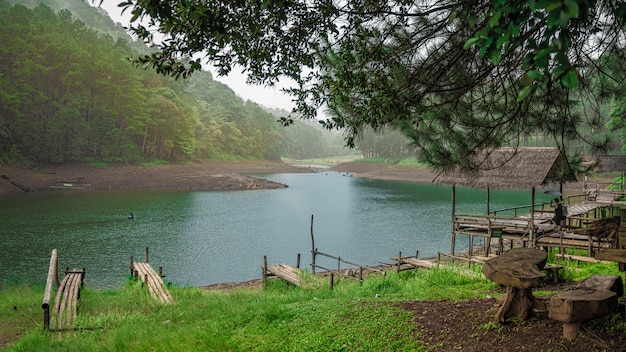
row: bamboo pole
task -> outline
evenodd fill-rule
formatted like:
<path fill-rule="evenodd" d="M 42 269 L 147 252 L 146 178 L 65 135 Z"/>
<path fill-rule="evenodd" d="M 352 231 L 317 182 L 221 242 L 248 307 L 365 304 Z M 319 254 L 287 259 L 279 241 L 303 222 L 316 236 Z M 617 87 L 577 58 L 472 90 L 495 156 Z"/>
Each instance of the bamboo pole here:
<path fill-rule="evenodd" d="M 133 276 L 134 270 L 134 256 L 131 256 L 130 259 L 130 273 L 131 271 L 130 275 Z"/>
<path fill-rule="evenodd" d="M 455 247 L 456 235 L 454 230 L 455 214 L 455 197 L 456 199 L 455 190 L 455 185 L 452 185 L 452 210 L 451 208 L 452 216 L 452 232 L 451 255 L 455 255 Z"/>
<path fill-rule="evenodd" d="M 297 255 L 297 259 L 296 268 L 298 268 L 299 270 L 300 266 L 300 262 L 301 256 L 299 252 Z"/>
<path fill-rule="evenodd" d="M 146 251 L 145 249 L 146 254 L 146 258 L 145 262 L 148 263 L 149 263 L 149 247 L 146 247 Z"/>
<path fill-rule="evenodd" d="M 534 248 L 536 243 L 535 233 L 534 228 L 534 219 L 535 213 L 534 209 L 535 201 L 535 187 L 532 187 L 531 197 L 531 201 L 530 228 L 530 233 L 531 247 Z M 562 182 L 561 184 L 561 189 L 562 187 Z"/>
<path fill-rule="evenodd" d="M 58 284 L 59 286 L 57 270 L 58 272 L 58 254 L 56 249 L 53 249 L 51 255 L 45 289 L 42 303 L 42 307 L 44 311 L 44 330 L 50 330 L 50 303 L 52 291 L 52 287 L 55 282 L 58 288 Z"/>
<path fill-rule="evenodd" d="M 62 330 L 64 320 L 66 316 L 67 304 L 67 293 L 68 283 L 70 279 L 70 275 L 66 275 L 63 279 L 56 293 L 54 309 L 53 314 L 56 313 L 56 325 L 58 330 Z"/>
<path fill-rule="evenodd" d="M 316 260 L 315 262 L 316 257 L 316 253 L 313 228 L 313 223 L 314 217 L 312 213 L 311 218 L 310 231 L 312 247 L 312 252 L 311 250 L 312 256 L 312 274 L 315 274 L 315 272 L 316 264 L 315 266 Z"/>

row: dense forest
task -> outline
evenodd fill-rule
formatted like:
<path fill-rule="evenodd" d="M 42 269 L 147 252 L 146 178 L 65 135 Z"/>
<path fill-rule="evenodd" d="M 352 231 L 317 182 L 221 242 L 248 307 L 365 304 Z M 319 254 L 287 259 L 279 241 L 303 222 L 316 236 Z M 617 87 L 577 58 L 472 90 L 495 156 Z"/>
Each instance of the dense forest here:
<path fill-rule="evenodd" d="M 277 158 L 286 157 L 301 159 L 346 153 L 340 134 L 324 131 L 315 124 L 302 122 L 286 129 L 277 123 L 279 115 L 288 113 L 271 111 L 255 103 L 242 100 L 227 86 L 214 80 L 209 72 L 201 72 L 187 80 L 175 80 L 133 65 L 129 59 L 137 54 L 137 50 L 149 50 L 142 43 L 132 42 L 120 25 L 113 23 L 103 10 L 92 7 L 85 1 L 72 1 L 73 10 L 54 10 L 46 5 L 24 0 L 24 5 L 0 0 L 0 36 L 3 44 L 0 48 L 0 159 L 6 161 L 28 160 L 46 162 L 88 161 L 127 162 L 158 160 L 172 162 L 199 159 Z M 65 1 L 49 1 L 50 6 L 63 8 Z"/>

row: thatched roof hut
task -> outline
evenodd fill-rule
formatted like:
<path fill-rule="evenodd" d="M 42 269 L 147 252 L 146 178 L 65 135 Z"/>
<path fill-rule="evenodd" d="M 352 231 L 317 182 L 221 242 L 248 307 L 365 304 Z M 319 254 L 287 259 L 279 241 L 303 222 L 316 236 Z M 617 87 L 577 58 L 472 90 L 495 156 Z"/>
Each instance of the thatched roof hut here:
<path fill-rule="evenodd" d="M 477 153 L 471 163 L 476 168 L 472 170 L 463 170 L 459 168 L 442 172 L 433 181 L 440 184 L 447 184 L 452 185 L 452 239 L 451 254 L 455 252 L 456 234 L 454 229 L 456 201 L 455 185 L 487 189 L 486 215 L 490 215 L 490 189 L 494 188 L 515 189 L 531 189 L 530 222 L 529 230 L 531 245 L 535 244 L 534 208 L 536 187 L 551 184 L 559 184 L 562 192 L 562 182 L 575 181 L 575 176 L 566 178 L 562 175 L 565 168 L 565 159 L 557 148 L 497 148 L 492 150 Z M 470 234 L 470 252 L 473 244 L 472 236 Z"/>
<path fill-rule="evenodd" d="M 442 172 L 434 179 L 435 183 L 465 186 L 477 188 L 531 189 L 538 186 L 569 181 L 576 181 L 575 177 L 563 178 L 562 174 L 565 164 L 565 159 L 557 148 L 498 148 L 490 151 L 480 152 L 475 155 L 476 170 L 463 170 L 457 169 Z"/>

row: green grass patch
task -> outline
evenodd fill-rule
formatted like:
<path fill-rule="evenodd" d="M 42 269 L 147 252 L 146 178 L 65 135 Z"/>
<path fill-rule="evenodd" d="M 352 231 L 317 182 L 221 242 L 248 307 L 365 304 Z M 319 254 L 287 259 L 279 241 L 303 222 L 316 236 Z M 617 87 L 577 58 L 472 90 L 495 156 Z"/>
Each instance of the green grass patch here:
<path fill-rule="evenodd" d="M 237 289 L 224 292 L 203 290 L 199 288 L 171 288 L 174 304 L 164 305 L 157 303 L 139 283 L 128 281 L 121 289 L 99 291 L 86 288 L 82 290 L 77 325 L 81 329 L 64 334 L 60 339 L 57 333 L 44 333 L 43 328 L 43 311 L 41 307 L 43 287 L 23 285 L 3 289 L 0 301 L 0 335 L 11 342 L 6 351 L 104 351 L 113 350 L 136 351 L 169 351 L 174 350 L 197 351 L 367 351 L 390 350 L 420 351 L 423 347 L 415 337 L 411 313 L 404 310 L 399 303 L 407 300 L 424 299 L 446 299 L 459 300 L 476 296 L 475 290 L 488 293 L 493 287 L 493 283 L 474 275 L 465 275 L 450 269 L 410 271 L 370 277 L 364 283 L 340 278 L 332 291 L 325 285 L 316 289 L 286 288 L 282 281 L 270 281 L 265 289 Z"/>
<path fill-rule="evenodd" d="M 412 313 L 403 309 L 401 303 L 416 300 L 437 300 L 460 301 L 502 294 L 502 288 L 482 276 L 480 264 L 470 268 L 463 266 L 447 266 L 429 270 L 421 269 L 383 275 L 371 275 L 362 283 L 339 276 L 333 291 L 326 284 L 312 290 L 286 286 L 281 280 L 270 280 L 265 290 L 244 288 L 222 291 L 208 291 L 198 288 L 170 288 L 175 303 L 164 305 L 156 302 L 139 282 L 128 281 L 122 288 L 110 290 L 92 290 L 87 287 L 82 290 L 77 324 L 80 329 L 62 334 L 43 332 L 43 311 L 41 307 L 43 289 L 42 285 L 21 285 L 6 288 L 0 292 L 0 340 L 9 341 L 6 351 L 224 351 L 423 351 L 424 347 L 415 333 Z M 583 270 L 585 276 L 605 270 L 612 274 L 614 267 L 602 265 L 594 270 L 585 263 L 574 271 Z M 624 331 L 624 322 L 616 321 L 617 331 Z M 498 329 L 494 326 L 484 326 L 485 330 Z"/>

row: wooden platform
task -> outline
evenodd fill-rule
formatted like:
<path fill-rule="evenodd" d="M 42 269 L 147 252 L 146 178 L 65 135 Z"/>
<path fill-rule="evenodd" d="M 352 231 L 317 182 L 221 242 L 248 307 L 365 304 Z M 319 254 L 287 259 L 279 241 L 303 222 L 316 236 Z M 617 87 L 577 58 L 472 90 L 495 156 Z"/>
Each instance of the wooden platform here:
<path fill-rule="evenodd" d="M 148 288 L 150 295 L 160 302 L 167 304 L 173 301 L 170 293 L 162 279 L 162 277 L 156 272 L 153 269 L 149 263 L 139 262 L 133 262 L 133 268 L 136 274 L 136 278 L 139 278 Z"/>
<path fill-rule="evenodd" d="M 85 273 L 84 270 L 76 269 L 71 271 L 67 271 L 65 276 L 57 289 L 51 319 L 51 330 L 65 330 L 74 328 L 77 316 L 78 308 L 78 304 L 80 296 L 80 288 L 82 287 Z"/>

